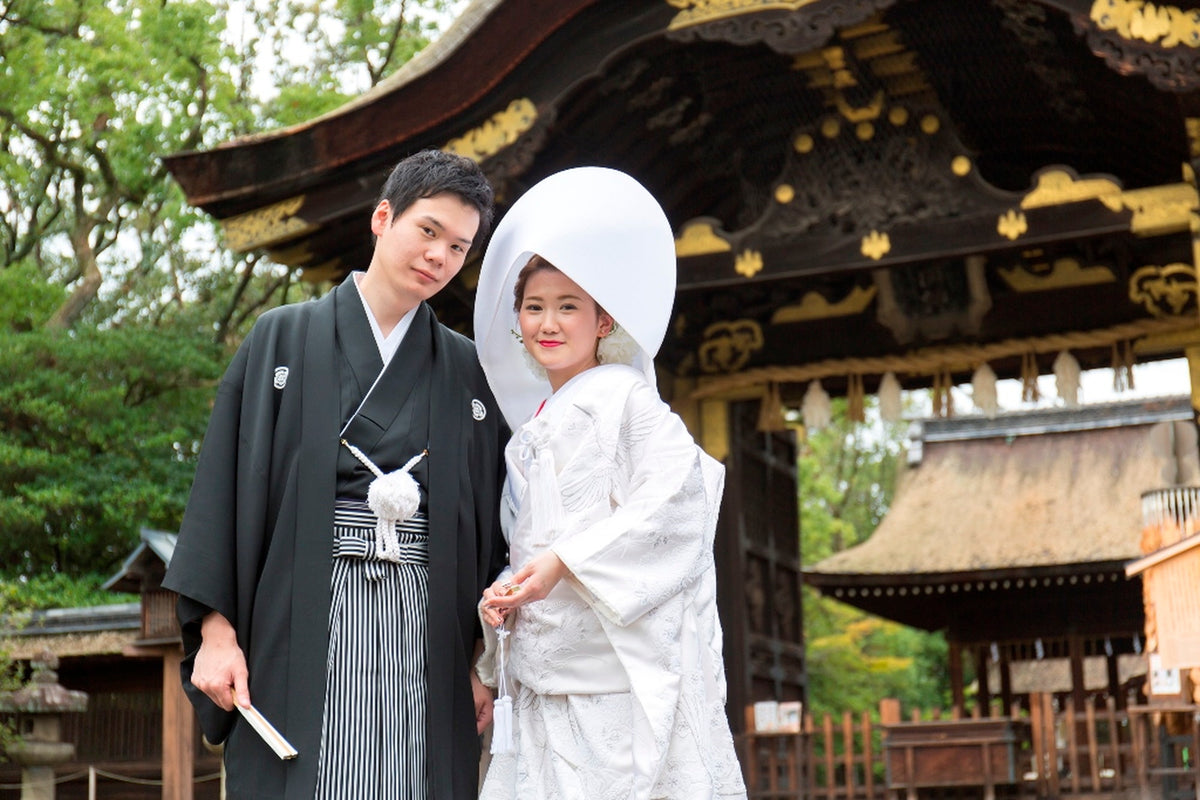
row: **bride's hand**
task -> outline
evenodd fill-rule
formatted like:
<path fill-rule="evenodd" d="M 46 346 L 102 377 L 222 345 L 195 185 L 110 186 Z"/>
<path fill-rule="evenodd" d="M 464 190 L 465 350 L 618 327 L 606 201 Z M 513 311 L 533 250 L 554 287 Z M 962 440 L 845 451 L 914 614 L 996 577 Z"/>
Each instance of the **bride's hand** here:
<path fill-rule="evenodd" d="M 508 612 L 524 604 L 544 599 L 569 571 L 566 566 L 553 551 L 547 550 L 517 571 L 507 582 L 495 584 L 484 592 L 485 607 L 497 611 L 502 620 Z"/>
<path fill-rule="evenodd" d="M 511 583 L 497 581 L 483 591 L 482 602 L 480 608 L 483 619 L 489 626 L 496 627 L 504 623 L 510 608 L 497 608 L 495 602 L 506 595 Z"/>

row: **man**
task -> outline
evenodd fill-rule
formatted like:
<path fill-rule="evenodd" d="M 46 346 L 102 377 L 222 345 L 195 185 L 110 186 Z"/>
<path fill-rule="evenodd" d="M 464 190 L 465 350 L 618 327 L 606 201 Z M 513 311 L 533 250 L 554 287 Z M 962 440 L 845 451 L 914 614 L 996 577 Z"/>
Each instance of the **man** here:
<path fill-rule="evenodd" d="M 453 800 L 477 797 L 479 734 L 491 720 L 491 695 L 471 669 L 478 646 L 477 598 L 506 558 L 497 515 L 506 430 L 469 340 L 440 325 L 426 302 L 458 274 L 472 245 L 485 235 L 493 213 L 493 192 L 473 161 L 428 150 L 399 162 L 386 182 L 370 222 L 375 241 L 371 263 L 319 301 L 276 308 L 262 315 L 240 348 L 221 382 L 180 533 L 164 586 L 177 592 L 185 652 L 182 678 L 209 741 L 224 742 L 228 796 L 235 798 L 399 798 Z M 252 703 L 299 752 L 293 760 L 280 760 L 233 708 Z"/>

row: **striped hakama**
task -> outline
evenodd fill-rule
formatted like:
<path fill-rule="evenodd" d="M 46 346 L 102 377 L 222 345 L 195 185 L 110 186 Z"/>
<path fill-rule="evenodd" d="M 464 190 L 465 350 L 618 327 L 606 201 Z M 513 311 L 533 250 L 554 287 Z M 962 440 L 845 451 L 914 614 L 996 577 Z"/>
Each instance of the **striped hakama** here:
<path fill-rule="evenodd" d="M 425 800 L 428 794 L 426 763 L 426 635 L 428 596 L 428 521 L 422 513 L 396 526 L 400 549 L 399 562 L 379 560 L 375 553 L 375 516 L 363 502 L 338 498 L 334 518 L 334 551 L 326 692 L 316 790 L 316 800 Z"/>

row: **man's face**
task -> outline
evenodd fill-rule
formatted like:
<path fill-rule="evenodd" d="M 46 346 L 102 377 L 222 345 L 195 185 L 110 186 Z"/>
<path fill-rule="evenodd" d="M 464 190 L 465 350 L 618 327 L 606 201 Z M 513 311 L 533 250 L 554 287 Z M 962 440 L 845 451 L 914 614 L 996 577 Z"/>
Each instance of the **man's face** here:
<path fill-rule="evenodd" d="M 461 271 L 481 220 L 477 210 L 454 194 L 443 193 L 431 197 L 418 199 L 394 219 L 388 201 L 381 201 L 371 216 L 371 229 L 377 238 L 372 265 L 389 288 L 400 296 L 419 302 L 430 299 Z"/>

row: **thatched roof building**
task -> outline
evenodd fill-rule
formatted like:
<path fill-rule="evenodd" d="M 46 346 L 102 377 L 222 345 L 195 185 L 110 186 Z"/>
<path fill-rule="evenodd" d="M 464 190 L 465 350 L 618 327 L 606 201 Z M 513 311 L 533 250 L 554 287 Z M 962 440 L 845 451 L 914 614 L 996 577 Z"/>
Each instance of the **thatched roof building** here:
<path fill-rule="evenodd" d="M 1112 661 L 1110 690 L 1118 685 L 1116 658 L 1139 650 L 1143 616 L 1140 581 L 1126 579 L 1123 565 L 1141 555 L 1142 493 L 1197 479 L 1196 433 L 1188 397 L 1007 414 L 995 419 L 971 417 L 927 421 L 915 426 L 907 467 L 899 479 L 892 508 L 867 542 L 828 558 L 804 570 L 805 581 L 830 596 L 888 618 L 929 630 L 944 630 L 952 645 L 977 652 L 977 661 L 1021 661 L 1060 657 L 1078 659 L 1081 688 L 1084 658 L 1099 655 Z"/>

